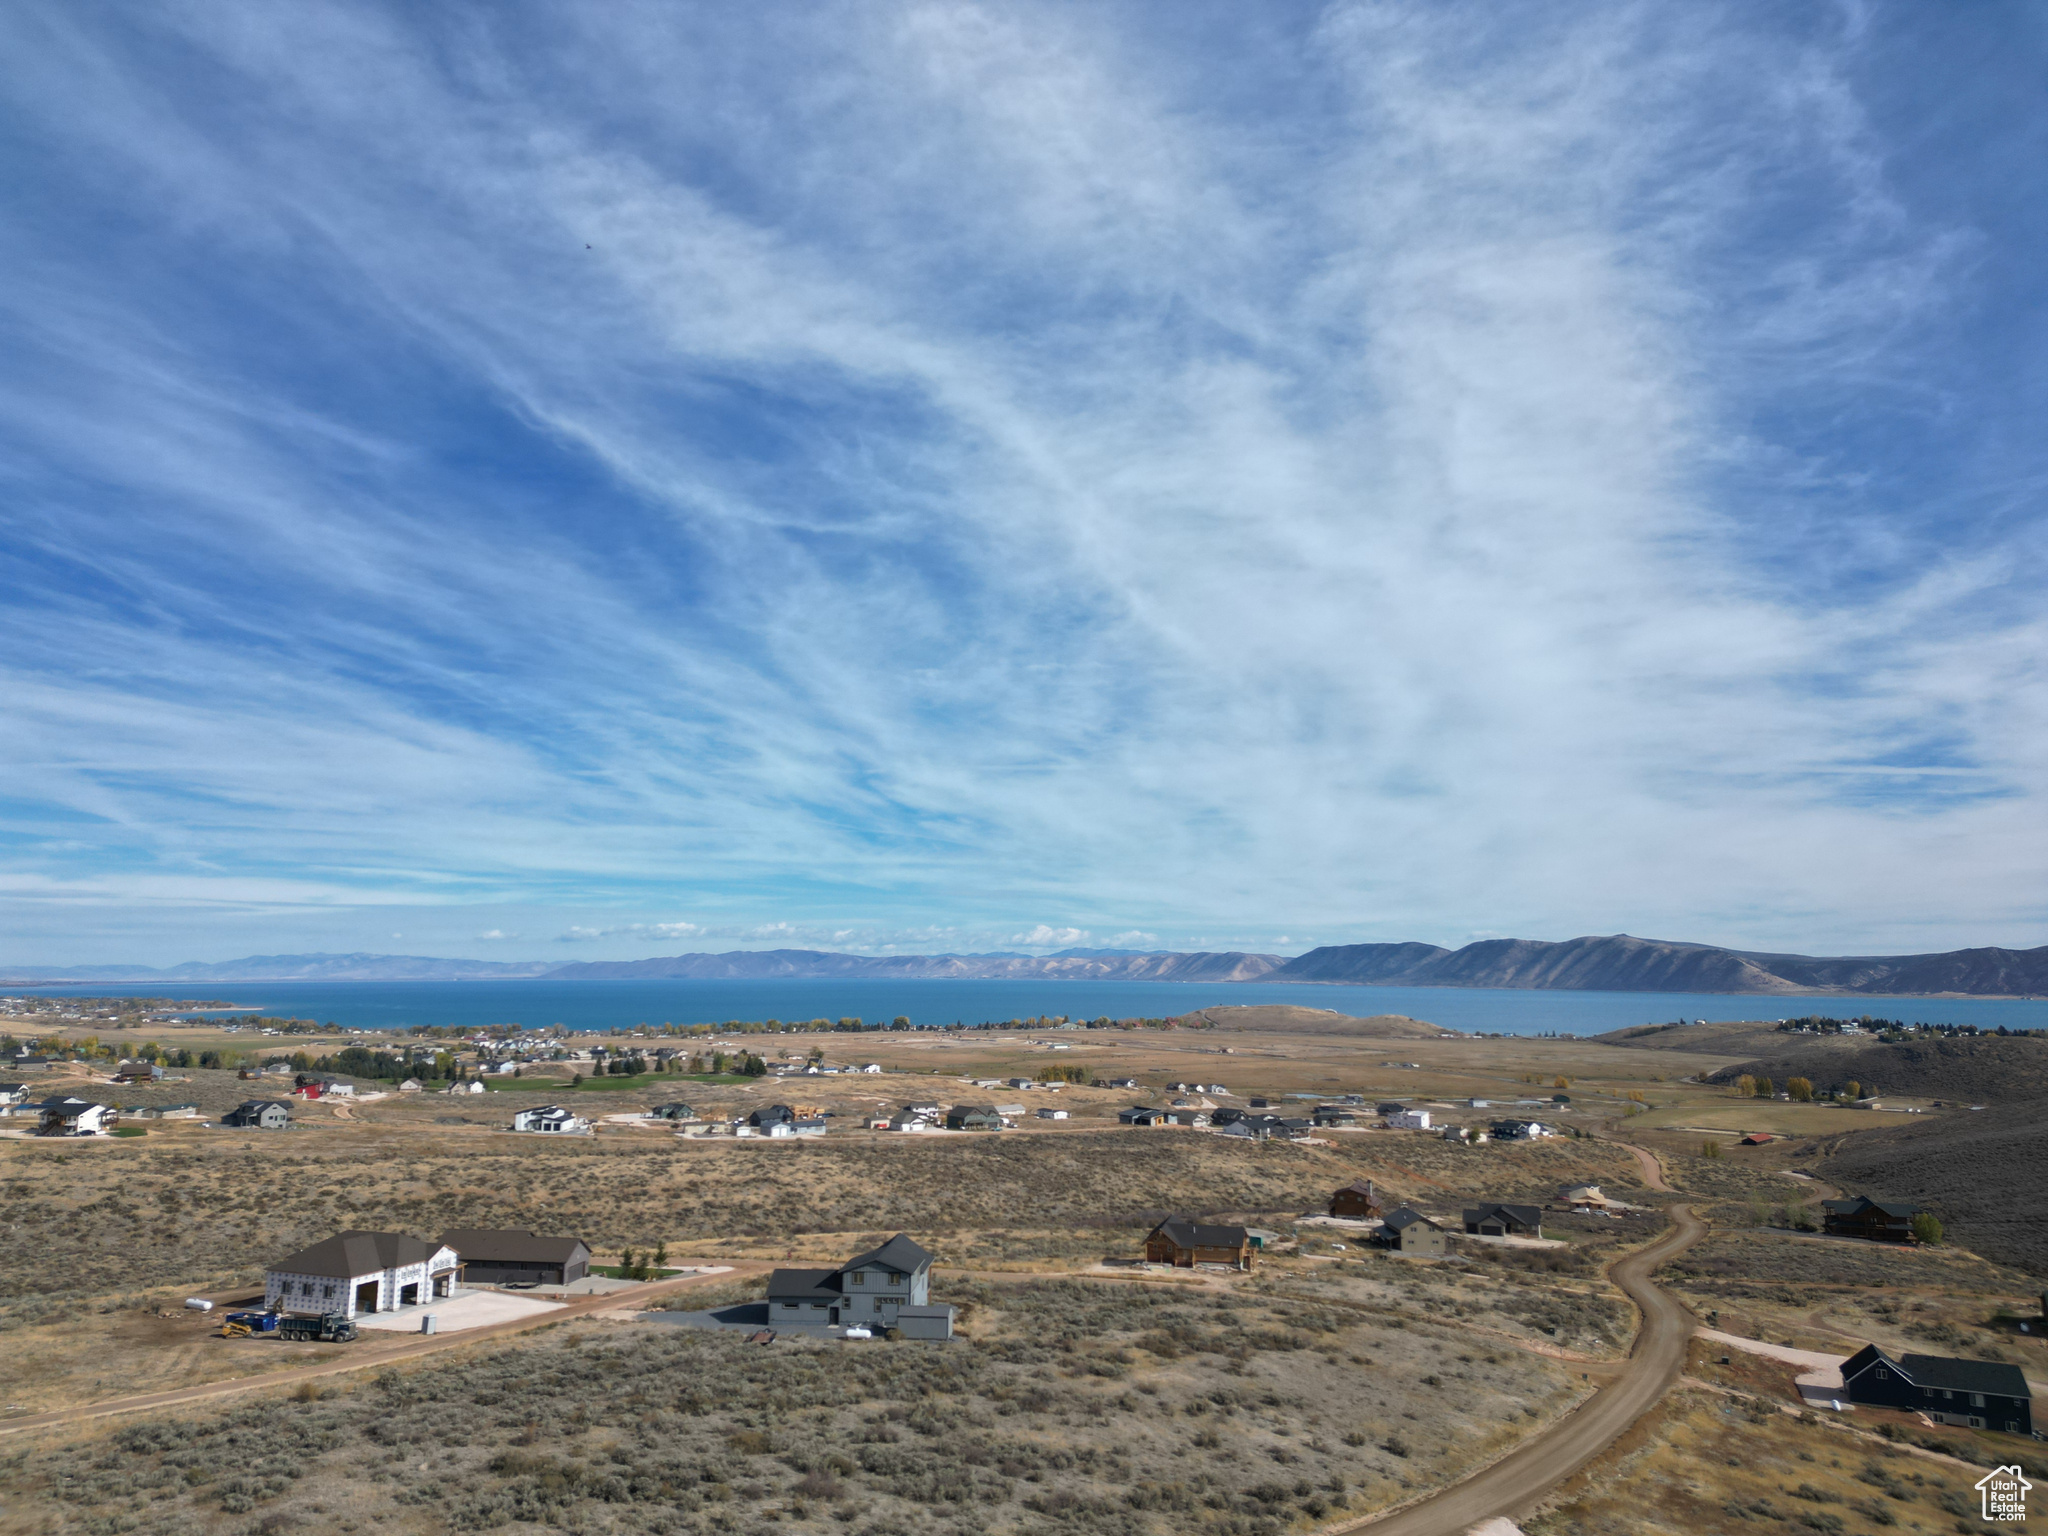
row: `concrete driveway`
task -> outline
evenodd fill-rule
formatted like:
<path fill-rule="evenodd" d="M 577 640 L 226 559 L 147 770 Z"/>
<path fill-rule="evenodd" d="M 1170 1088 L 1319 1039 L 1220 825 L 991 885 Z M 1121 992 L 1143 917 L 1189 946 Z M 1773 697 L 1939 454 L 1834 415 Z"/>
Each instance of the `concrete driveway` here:
<path fill-rule="evenodd" d="M 499 1323 L 525 1321 L 541 1313 L 563 1309 L 561 1303 L 497 1291 L 465 1291 L 452 1298 L 389 1312 L 358 1316 L 356 1321 L 360 1329 L 405 1333 L 422 1332 L 421 1318 L 434 1314 L 438 1333 L 451 1333 Z"/>

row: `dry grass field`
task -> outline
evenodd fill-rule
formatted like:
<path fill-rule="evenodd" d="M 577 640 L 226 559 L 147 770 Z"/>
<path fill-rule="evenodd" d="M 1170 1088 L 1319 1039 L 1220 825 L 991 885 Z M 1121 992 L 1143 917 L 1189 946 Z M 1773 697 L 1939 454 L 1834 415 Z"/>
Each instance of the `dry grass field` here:
<path fill-rule="evenodd" d="M 1522 1526 L 1532 1536 L 1698 1536 L 1702 1532 L 1837 1533 L 1999 1531 L 1981 1520 L 1973 1484 L 1999 1456 L 2012 1460 L 2014 1452 L 1963 1431 L 1902 1433 L 1898 1425 L 1887 1426 L 1898 1439 L 1880 1438 L 1875 1416 L 1858 1413 L 1845 1419 L 1783 1412 L 1784 1370 L 1742 1356 L 1719 1368 L 1711 1351 L 1695 1343 L 1687 1381 L 1604 1455 L 1572 1479 Z M 1930 1455 L 1913 1443 L 1917 1439 L 1942 1449 Z"/>
<path fill-rule="evenodd" d="M 1265 1292 L 1050 1281 L 955 1286 L 972 1336 L 953 1345 L 778 1343 L 768 1346 L 651 1323 L 586 1322 L 275 1400 L 120 1424 L 75 1441 L 9 1447 L 0 1460 L 0 1532 L 542 1531 L 701 1533 L 780 1529 L 854 1534 L 1193 1531 L 1276 1536 L 1384 1505 L 1455 1476 L 1565 1410 L 1586 1388 L 1557 1364 L 1438 1325 L 1383 1326 L 1345 1308 Z"/>
<path fill-rule="evenodd" d="M 831 1263 L 899 1229 L 939 1254 L 934 1293 L 964 1308 L 958 1344 L 749 1344 L 656 1322 L 579 1321 L 269 1398 L 235 1398 L 154 1422 L 96 1421 L 62 1437 L 0 1443 L 0 1532 L 471 1530 L 725 1531 L 781 1527 L 852 1532 L 1306 1531 L 1435 1485 L 1559 1413 L 1626 1349 L 1634 1312 L 1600 1274 L 1604 1260 L 1662 1228 L 1658 1205 L 1686 1198 L 1718 1227 L 1668 1278 L 1731 1331 L 1847 1353 L 1852 1338 L 2036 1362 L 2048 1348 L 1998 1315 L 2028 1293 L 2026 1277 L 1952 1249 L 1916 1254 L 1802 1240 L 1768 1226 L 1826 1190 L 1786 1175 L 1839 1138 L 1810 1136 L 1706 1159 L 1691 1125 L 1795 1110 L 1860 1126 L 1869 1116 L 1745 1102 L 1695 1080 L 1729 1064 L 1726 1054 L 1588 1043 L 1243 1028 L 1070 1034 L 1056 1053 L 1037 1036 L 800 1038 L 839 1062 L 881 1060 L 885 1073 L 715 1084 L 662 1080 L 602 1095 L 541 1078 L 482 1095 L 408 1095 L 294 1106 L 295 1130 L 270 1134 L 150 1121 L 142 1138 L 80 1142 L 0 1139 L 0 1210 L 14 1257 L 0 1272 L 0 1416 L 280 1368 L 336 1349 L 210 1341 L 204 1319 L 156 1315 L 188 1294 L 247 1295 L 268 1261 L 338 1229 L 505 1226 L 581 1235 L 604 1259 L 666 1243 L 672 1256 Z M 1801 1463 L 1796 1446 L 1751 1454 L 1757 1411 L 1704 1389 L 1687 1392 L 1638 1434 L 1623 1475 L 1700 1491 L 1652 1498 L 1646 1530 L 1691 1501 L 1719 1528 L 1867 1529 L 1857 1500 L 1894 1499 L 1853 1461 Z M 1185 1080 L 1228 1084 L 1226 1101 L 1347 1092 L 1452 1106 L 1438 1118 L 1480 1123 L 1560 1089 L 1573 1101 L 1540 1113 L 1571 1128 L 1620 1130 L 1657 1150 L 1678 1196 L 1650 1194 L 1629 1151 L 1593 1138 L 1461 1147 L 1424 1134 L 1340 1130 L 1303 1145 L 1116 1127 L 1113 1112 Z M 1473 1199 L 1543 1201 L 1586 1181 L 1648 1210 L 1622 1221 L 1547 1213 L 1544 1248 L 1454 1242 L 1452 1264 L 1366 1253 L 1343 1228 L 1293 1224 L 1359 1176 L 1452 1225 Z M 1291 1240 L 1247 1278 L 1059 1279 L 1136 1246 L 1144 1230 L 1172 1212 L 1274 1228 Z M 897 1135 L 852 1129 L 862 1113 L 913 1101 L 1060 1103 L 1074 1118 L 996 1135 Z M 818 1142 L 684 1138 L 635 1118 L 648 1105 L 682 1097 L 715 1118 L 782 1101 L 831 1111 L 834 1130 Z M 96 1089 L 77 1073 L 49 1087 L 125 1102 L 193 1100 L 212 1113 L 277 1087 L 195 1070 L 184 1084 Z M 528 1138 L 503 1130 L 514 1108 L 554 1098 L 599 1121 L 592 1137 Z M 1139 1079 L 1143 1089 L 978 1090 L 973 1078 L 1031 1077 L 1050 1064 Z M 1618 1530 L 1624 1504 L 1585 1484 L 1558 1506 L 1549 1529 Z M 1727 1445 L 1743 1469 L 1698 1462 Z M 1728 1380 L 1748 1395 L 1790 1387 Z"/>
<path fill-rule="evenodd" d="M 925 1136 L 835 1135 L 818 1142 L 694 1140 L 630 1129 L 586 1138 L 537 1138 L 506 1133 L 497 1101 L 405 1098 L 359 1106 L 344 1120 L 322 1105 L 305 1106 L 306 1130 L 232 1132 L 165 1122 L 139 1140 L 0 1142 L 0 1219 L 10 1231 L 14 1259 L 0 1275 L 0 1404 L 37 1403 L 59 1386 L 85 1401 L 219 1374 L 218 1357 L 150 1313 L 189 1294 L 246 1294 L 268 1262 L 339 1229 L 390 1229 L 432 1238 L 453 1227 L 515 1227 L 580 1235 L 604 1258 L 666 1242 L 672 1255 L 838 1258 L 897 1229 L 911 1231 L 956 1269 L 1067 1268 L 1135 1250 L 1144 1230 L 1172 1211 L 1276 1225 L 1321 1209 L 1329 1191 L 1361 1175 L 1442 1209 L 1467 1196 L 1543 1199 L 1567 1183 L 1596 1179 L 1619 1191 L 1634 1187 L 1635 1163 L 1623 1150 L 1591 1141 L 1462 1148 L 1417 1135 L 1356 1136 L 1328 1146 L 1231 1142 L 1190 1130 L 1093 1129 L 1044 1134 Z M 162 1343 L 109 1356 L 104 1345 L 117 1323 Z"/>
<path fill-rule="evenodd" d="M 1700 1100 L 1659 1108 L 1631 1121 L 1630 1132 L 1653 1130 L 1712 1130 L 1733 1138 L 1754 1132 L 1794 1136 L 1831 1136 L 1895 1125 L 1899 1122 L 1884 1111 L 1859 1110 L 1845 1106 L 1754 1099 Z M 1937 1109 L 1932 1115 L 1947 1114 Z"/>

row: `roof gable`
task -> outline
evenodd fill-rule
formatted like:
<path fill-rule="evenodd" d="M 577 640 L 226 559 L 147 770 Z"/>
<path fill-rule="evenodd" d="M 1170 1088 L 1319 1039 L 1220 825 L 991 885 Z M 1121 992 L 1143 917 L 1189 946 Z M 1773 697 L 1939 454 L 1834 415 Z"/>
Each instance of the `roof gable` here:
<path fill-rule="evenodd" d="M 903 1233 L 897 1233 L 882 1245 L 847 1262 L 837 1273 L 844 1273 L 861 1267 L 878 1267 L 913 1276 L 930 1266 L 935 1257 Z"/>
<path fill-rule="evenodd" d="M 1404 1206 L 1389 1214 L 1385 1219 L 1383 1224 L 1386 1228 L 1399 1231 L 1416 1224 L 1420 1224 L 1441 1230 L 1439 1224 L 1409 1207 Z"/>
<path fill-rule="evenodd" d="M 427 1263 L 446 1253 L 452 1261 L 456 1256 L 442 1245 L 432 1245 L 404 1234 L 366 1231 L 347 1231 L 326 1239 L 268 1266 L 273 1271 L 346 1279 L 375 1274 L 389 1269 Z"/>
<path fill-rule="evenodd" d="M 1874 1344 L 1867 1344 L 1843 1362 L 1840 1368 L 1845 1384 L 1851 1379 L 1880 1364 L 1895 1371 L 1899 1370 L 1898 1364 Z"/>

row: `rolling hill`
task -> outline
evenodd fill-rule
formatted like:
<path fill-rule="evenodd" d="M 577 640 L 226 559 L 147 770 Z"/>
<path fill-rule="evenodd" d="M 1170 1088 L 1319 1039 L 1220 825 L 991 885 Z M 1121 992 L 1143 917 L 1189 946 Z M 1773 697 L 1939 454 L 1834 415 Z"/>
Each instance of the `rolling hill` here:
<path fill-rule="evenodd" d="M 1714 946 L 1613 935 L 1556 942 L 1514 939 L 1484 940 L 1453 950 L 1417 943 L 1323 946 L 1288 961 L 1260 978 L 1264 981 L 1388 985 L 1792 995 L 1812 991 L 1890 995 L 2036 996 L 2048 994 L 2048 946 L 2025 950 L 1975 948 L 1937 954 L 1885 957 L 1820 957 L 1731 950 Z"/>
<path fill-rule="evenodd" d="M 1831 1144 L 1811 1171 L 1847 1192 L 1925 1204 L 1941 1218 L 1950 1236 L 1984 1256 L 2048 1278 L 2048 1108 L 2037 1101 L 1995 1107 L 1982 1112 L 1939 1116 L 1882 1129 L 1854 1132 Z"/>

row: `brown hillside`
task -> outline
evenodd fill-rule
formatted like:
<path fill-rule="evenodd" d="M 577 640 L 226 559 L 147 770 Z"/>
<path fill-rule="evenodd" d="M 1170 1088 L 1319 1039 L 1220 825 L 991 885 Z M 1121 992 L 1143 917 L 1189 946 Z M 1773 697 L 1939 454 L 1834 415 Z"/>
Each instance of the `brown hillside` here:
<path fill-rule="evenodd" d="M 1972 1036 L 1889 1044 L 1854 1038 L 1847 1040 L 1777 1034 L 1780 1049 L 1717 1071 L 1707 1082 L 1730 1082 L 1743 1073 L 1769 1076 L 1779 1085 L 1792 1076 L 1806 1077 L 1824 1091 L 1853 1080 L 1862 1085 L 1865 1094 L 1947 1098 L 1990 1104 L 2040 1101 L 2048 1092 L 2048 1039 Z"/>
<path fill-rule="evenodd" d="M 1183 1017 L 1208 1022 L 1220 1029 L 1300 1034 L 1339 1034 L 1368 1038 L 1435 1038 L 1458 1033 L 1438 1025 L 1400 1015 L 1348 1016 L 1330 1011 L 1290 1005 L 1216 1006 Z"/>
<path fill-rule="evenodd" d="M 1878 1130 L 1854 1132 L 1830 1144 L 1825 1158 L 1811 1171 L 1848 1192 L 1924 1203 L 1944 1221 L 1948 1237 L 1992 1259 L 2048 1278 L 2048 1106 L 2036 1102 L 1922 1120 Z"/>
<path fill-rule="evenodd" d="M 1596 1043 L 1642 1049 L 1679 1051 L 1726 1056 L 1748 1056 L 1762 1054 L 1777 1048 L 1787 1037 L 1778 1031 L 1775 1019 L 1760 1021 L 1711 1022 L 1700 1025 L 1663 1024 L 1630 1026 L 1592 1037 Z"/>

